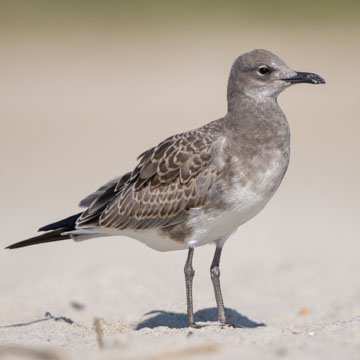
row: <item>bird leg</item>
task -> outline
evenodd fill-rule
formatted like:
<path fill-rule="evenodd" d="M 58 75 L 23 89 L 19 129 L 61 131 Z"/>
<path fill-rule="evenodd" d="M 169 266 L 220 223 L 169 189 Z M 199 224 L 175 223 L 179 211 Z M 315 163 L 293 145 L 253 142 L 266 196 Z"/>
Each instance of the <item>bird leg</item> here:
<path fill-rule="evenodd" d="M 210 271 L 211 277 L 213 284 L 215 295 L 217 305 L 218 315 L 218 320 L 222 325 L 226 325 L 227 324 L 225 312 L 223 299 L 221 291 L 220 282 L 220 271 L 219 266 L 222 248 L 220 247 L 216 247 L 216 248 L 213 260 L 211 266 Z"/>
<path fill-rule="evenodd" d="M 195 272 L 192 266 L 192 262 L 194 250 L 194 248 L 189 248 L 188 253 L 188 255 L 184 269 L 186 286 L 187 309 L 187 326 L 190 327 L 198 327 L 194 321 L 193 304 L 192 285 Z"/>

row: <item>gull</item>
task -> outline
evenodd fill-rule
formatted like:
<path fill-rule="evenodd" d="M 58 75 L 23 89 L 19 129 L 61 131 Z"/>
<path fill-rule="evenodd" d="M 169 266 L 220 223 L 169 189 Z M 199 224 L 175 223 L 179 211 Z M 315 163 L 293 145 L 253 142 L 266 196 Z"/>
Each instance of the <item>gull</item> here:
<path fill-rule="evenodd" d="M 225 116 L 196 129 L 171 136 L 140 155 L 136 167 L 131 171 L 110 181 L 78 203 L 85 211 L 40 228 L 44 234 L 10 245 L 8 250 L 31 245 L 68 239 L 77 241 L 106 236 L 125 236 L 133 238 L 158 251 L 189 250 L 184 268 L 187 305 L 187 326 L 196 328 L 200 326 L 194 321 L 192 284 L 195 273 L 192 264 L 194 248 L 210 243 L 215 243 L 215 252 L 210 269 L 218 313 L 218 321 L 221 326 L 232 325 L 227 323 L 220 283 L 220 258 L 224 243 L 239 227 L 260 212 L 276 192 L 287 170 L 290 152 L 290 134 L 288 122 L 277 101 L 278 95 L 291 85 L 301 83 L 324 84 L 326 80 L 313 73 L 294 71 L 280 58 L 271 52 L 263 49 L 255 49 L 238 57 L 232 65 L 227 88 L 227 112 Z"/>

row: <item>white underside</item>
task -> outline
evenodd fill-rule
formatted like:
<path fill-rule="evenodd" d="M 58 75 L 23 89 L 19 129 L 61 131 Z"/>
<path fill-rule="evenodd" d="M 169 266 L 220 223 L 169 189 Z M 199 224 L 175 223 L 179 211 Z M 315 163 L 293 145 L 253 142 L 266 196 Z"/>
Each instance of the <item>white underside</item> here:
<path fill-rule="evenodd" d="M 206 213 L 201 209 L 192 209 L 190 219 L 187 224 L 194 228 L 191 236 L 183 242 L 173 240 L 167 237 L 158 229 L 152 229 L 139 231 L 131 230 L 124 230 L 108 229 L 95 227 L 78 229 L 70 233 L 75 241 L 81 241 L 96 237 L 111 236 L 125 236 L 133 238 L 158 251 L 170 251 L 186 249 L 189 247 L 196 247 L 215 242 L 223 243 L 239 226 L 254 217 L 266 204 L 270 198 L 265 199 L 256 195 L 252 194 L 251 199 L 249 198 L 247 202 L 243 202 L 243 206 L 234 208 L 228 211 L 221 211 Z"/>
<path fill-rule="evenodd" d="M 232 188 L 224 194 L 221 195 L 226 205 L 226 209 L 216 209 L 211 206 L 207 208 L 199 208 L 191 209 L 186 226 L 192 229 L 191 235 L 184 241 L 176 241 L 168 237 L 167 233 L 163 232 L 159 229 L 153 229 L 137 231 L 128 229 L 124 230 L 109 229 L 96 227 L 88 228 L 80 228 L 69 233 L 75 241 L 80 241 L 96 237 L 111 236 L 125 236 L 133 238 L 158 251 L 171 251 L 185 249 L 189 247 L 196 247 L 215 242 L 222 244 L 238 227 L 249 220 L 261 211 L 271 198 L 280 183 L 287 166 L 287 162 L 280 161 L 283 155 L 279 152 L 273 155 L 273 160 L 268 165 L 267 171 L 261 174 L 254 182 L 250 182 L 246 185 L 238 185 L 242 182 L 234 180 Z M 245 174 L 238 173 L 239 178 Z"/>

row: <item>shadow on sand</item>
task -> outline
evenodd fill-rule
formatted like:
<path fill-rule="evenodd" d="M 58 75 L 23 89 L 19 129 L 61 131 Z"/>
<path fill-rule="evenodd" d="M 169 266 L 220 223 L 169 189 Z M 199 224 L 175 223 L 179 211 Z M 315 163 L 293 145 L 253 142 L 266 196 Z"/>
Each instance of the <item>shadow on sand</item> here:
<path fill-rule="evenodd" d="M 135 330 L 139 330 L 145 328 L 151 328 L 151 329 L 162 326 L 177 329 L 184 328 L 187 326 L 186 321 L 187 315 L 184 313 L 176 313 L 159 310 L 154 310 L 144 315 L 147 316 L 154 315 L 142 321 L 136 326 Z M 254 328 L 266 326 L 264 323 L 258 323 L 242 315 L 235 310 L 227 307 L 225 310 L 228 322 L 238 327 L 247 328 Z M 217 322 L 217 308 L 208 308 L 197 311 L 194 315 L 196 322 Z"/>

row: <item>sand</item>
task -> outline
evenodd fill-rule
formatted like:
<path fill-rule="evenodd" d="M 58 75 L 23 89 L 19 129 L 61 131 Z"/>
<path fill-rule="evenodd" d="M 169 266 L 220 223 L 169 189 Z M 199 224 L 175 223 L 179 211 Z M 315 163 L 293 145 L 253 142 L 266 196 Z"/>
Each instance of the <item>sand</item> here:
<path fill-rule="evenodd" d="M 211 245 L 196 249 L 194 259 L 195 276 L 194 291 L 196 318 L 205 327 L 198 329 L 186 329 L 185 287 L 183 274 L 186 252 L 158 253 L 129 238 L 100 239 L 78 243 L 70 241 L 9 251 L 0 250 L 0 359 L 90 359 L 237 359 L 241 358 L 360 359 L 360 245 L 358 233 L 359 215 L 359 127 L 358 91 L 360 54 L 354 29 L 279 32 L 275 29 L 264 32 L 249 28 L 250 38 L 239 39 L 233 29 L 223 29 L 210 38 L 204 29 L 187 29 L 174 34 L 111 34 L 60 36 L 55 41 L 46 35 L 26 35 L 1 42 L 2 59 L 0 94 L 3 100 L 0 112 L 2 126 L 0 150 L 2 167 L 0 212 L 2 220 L 0 247 L 33 235 L 39 226 L 76 212 L 76 203 L 99 185 L 134 166 L 136 155 L 168 135 L 197 126 L 221 116 L 225 110 L 225 88 L 230 64 L 237 54 L 255 47 L 265 47 L 277 53 L 297 70 L 317 72 L 326 78 L 327 86 L 299 86 L 284 93 L 279 100 L 290 121 L 292 133 L 292 155 L 290 168 L 277 194 L 261 214 L 240 228 L 225 245 L 221 262 L 221 279 L 228 318 L 239 328 L 221 328 L 216 322 L 216 311 L 209 270 L 214 249 Z"/>

